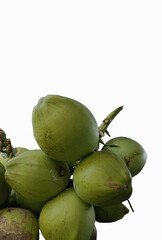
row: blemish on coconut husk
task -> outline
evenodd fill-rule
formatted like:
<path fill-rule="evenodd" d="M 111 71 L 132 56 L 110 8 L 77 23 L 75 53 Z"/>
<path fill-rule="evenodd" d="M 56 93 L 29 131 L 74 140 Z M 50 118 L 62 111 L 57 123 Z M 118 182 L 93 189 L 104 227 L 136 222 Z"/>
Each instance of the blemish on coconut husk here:
<path fill-rule="evenodd" d="M 8 220 L 4 217 L 3 217 L 1 218 L 0 219 L 0 223 L 6 223 L 7 221 Z"/>
<path fill-rule="evenodd" d="M 30 233 L 22 233 L 21 235 L 19 234 L 13 233 L 9 233 L 9 234 L 4 231 L 0 231 L 0 239 L 3 240 L 32 240 L 32 234 Z"/>
<path fill-rule="evenodd" d="M 124 160 L 127 166 L 128 168 L 129 166 L 131 161 L 130 160 L 130 159 L 125 156 L 124 155 Z"/>
<path fill-rule="evenodd" d="M 19 227 L 17 222 L 15 221 L 11 221 L 13 222 L 8 223 L 6 218 L 4 217 L 3 216 L 0 220 L 0 223 L 3 224 L 3 229 L 0 229 L 0 240 L 32 240 L 33 234 L 29 232 L 24 232 L 24 229 L 22 229 Z M 7 209 L 8 212 L 12 212 L 13 209 L 11 208 L 12 209 Z"/>
<path fill-rule="evenodd" d="M 56 168 L 56 170 L 58 174 L 59 177 L 61 177 L 65 175 L 65 171 L 64 167 L 59 166 L 59 167 Z"/>
<path fill-rule="evenodd" d="M 112 183 L 112 177 L 109 177 L 107 183 L 106 181 L 104 185 L 109 187 L 110 188 L 115 189 L 119 189 L 122 187 L 118 184 Z"/>

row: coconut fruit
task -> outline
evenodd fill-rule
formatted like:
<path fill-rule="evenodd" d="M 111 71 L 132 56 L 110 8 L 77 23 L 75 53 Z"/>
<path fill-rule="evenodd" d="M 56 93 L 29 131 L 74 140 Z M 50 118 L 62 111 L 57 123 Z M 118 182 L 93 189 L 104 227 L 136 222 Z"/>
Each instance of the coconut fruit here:
<path fill-rule="evenodd" d="M 122 203 L 119 203 L 119 204 L 107 206 L 101 207 L 96 207 L 94 208 L 95 210 L 96 221 L 103 223 L 104 222 L 113 222 L 117 221 L 121 219 L 128 213 L 129 213 L 129 209 Z"/>
<path fill-rule="evenodd" d="M 29 150 L 22 153 L 16 157 L 12 158 L 7 161 L 6 165 L 5 178 L 8 184 L 18 193 L 24 197 L 39 202 L 48 200 L 56 195 L 65 189 L 68 184 L 70 177 L 70 171 L 67 163 L 55 161 L 47 156 L 42 150 L 36 149 L 38 150 Z"/>
<path fill-rule="evenodd" d="M 44 206 L 40 214 L 39 221 L 39 226 L 42 234 L 46 240 L 62 240 L 60 239 L 67 240 L 90 240 L 93 231 L 95 220 L 95 214 L 93 206 L 86 203 L 79 198 L 76 194 L 73 188 L 68 188 L 57 196 L 47 202 Z"/>
<path fill-rule="evenodd" d="M 38 221 L 34 214 L 29 211 L 25 209 L 19 208 L 5 208 L 0 210 L 0 239 L 3 240 L 38 240 L 39 238 L 39 226 Z"/>
<path fill-rule="evenodd" d="M 143 168 L 146 162 L 147 156 L 147 154 L 143 147 L 136 141 L 130 138 L 126 137 L 115 137 L 117 138 L 113 138 L 106 143 L 104 148 L 102 149 L 105 150 L 107 149 L 121 157 L 126 164 L 131 173 L 132 177 L 138 174 Z"/>
<path fill-rule="evenodd" d="M 99 139 L 99 135 L 97 123 L 94 117 L 88 108 L 79 102 L 75 100 L 66 97 L 55 95 L 47 95 L 39 100 L 37 105 L 34 107 L 32 115 L 33 133 L 36 140 L 40 148 L 48 155 L 56 160 L 61 161 L 66 161 L 70 166 L 74 164 L 77 160 L 92 152 L 97 148 Z"/>
<path fill-rule="evenodd" d="M 7 205 L 9 197 L 11 192 L 11 188 L 6 181 L 4 176 L 5 172 L 5 170 L 4 166 L 0 163 L 0 208 L 1 208 Z"/>
<path fill-rule="evenodd" d="M 86 202 L 95 206 L 99 206 L 117 204 L 125 200 L 129 199 L 132 193 L 132 181 L 131 175 L 126 165 L 120 157 L 109 151 L 99 151 L 91 154 L 85 158 L 78 164 L 74 170 L 73 177 L 73 182 L 74 188 L 77 194 L 80 198 Z"/>

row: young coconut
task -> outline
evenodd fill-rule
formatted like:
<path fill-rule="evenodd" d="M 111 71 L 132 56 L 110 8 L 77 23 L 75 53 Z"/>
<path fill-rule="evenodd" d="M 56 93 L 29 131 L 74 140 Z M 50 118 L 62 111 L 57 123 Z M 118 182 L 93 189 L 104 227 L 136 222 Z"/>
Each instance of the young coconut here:
<path fill-rule="evenodd" d="M 146 162 L 147 157 L 147 153 L 139 143 L 132 139 L 127 137 L 115 137 L 117 138 L 113 138 L 107 142 L 103 148 L 103 150 L 106 150 L 107 149 L 112 152 L 116 154 L 122 158 L 122 159 L 126 164 L 132 176 L 133 177 L 137 175 L 143 168 Z"/>
<path fill-rule="evenodd" d="M 10 240 L 38 240 L 39 238 L 39 228 L 38 221 L 34 214 L 29 211 L 25 209 L 19 208 L 5 208 L 0 210 L 0 239 L 3 240 L 3 239 Z"/>
<path fill-rule="evenodd" d="M 96 221 L 99 222 L 104 223 L 113 222 L 117 221 L 121 219 L 128 213 L 129 213 L 129 209 L 122 203 L 117 204 L 108 206 L 100 207 L 94 207 L 95 211 Z"/>
<path fill-rule="evenodd" d="M 59 240 L 61 239 L 66 240 L 90 240 L 93 231 L 95 220 L 95 214 L 93 206 L 86 203 L 79 198 L 76 194 L 73 188 L 69 188 L 64 191 L 45 204 L 40 214 L 39 221 L 39 226 L 42 234 L 46 240 L 54 240 L 52 239 Z"/>
<path fill-rule="evenodd" d="M 5 170 L 4 166 L 0 163 L 0 208 L 2 208 L 6 206 L 8 202 L 11 191 L 11 188 L 6 181 L 4 176 L 5 172 Z"/>
<path fill-rule="evenodd" d="M 73 177 L 73 182 L 74 188 L 77 194 L 80 198 L 86 202 L 95 206 L 100 206 L 116 204 L 126 200 L 131 196 L 132 192 L 132 181 L 131 175 L 125 163 L 118 156 L 113 153 L 109 151 L 99 151 L 91 154 L 85 158 L 78 164 L 74 170 Z"/>
<path fill-rule="evenodd" d="M 55 95 L 47 95 L 39 100 L 37 105 L 33 108 L 32 118 L 33 130 L 34 136 L 40 148 L 48 155 L 56 160 L 61 161 L 65 161 L 71 166 L 78 160 L 88 154 L 92 152 L 97 148 L 99 139 L 99 135 L 97 123 L 94 117 L 88 108 L 76 100 L 61 96 Z"/>
<path fill-rule="evenodd" d="M 65 189 L 70 179 L 70 171 L 67 163 L 63 162 L 55 161 L 47 156 L 42 150 L 29 150 L 22 153 L 16 157 L 12 158 L 7 161 L 6 165 L 5 178 L 8 184 L 18 193 L 24 197 L 32 200 L 40 202 L 42 201 L 46 201 L 50 199 Z"/>

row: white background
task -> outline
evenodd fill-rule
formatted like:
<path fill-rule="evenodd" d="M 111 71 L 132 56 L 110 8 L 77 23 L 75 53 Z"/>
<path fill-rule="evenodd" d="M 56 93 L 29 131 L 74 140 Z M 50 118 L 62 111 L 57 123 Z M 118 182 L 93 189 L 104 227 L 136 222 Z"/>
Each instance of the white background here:
<path fill-rule="evenodd" d="M 61 95 L 76 99 L 86 105 L 94 115 L 99 125 L 109 112 L 124 104 L 123 109 L 112 123 L 109 128 L 112 137 L 121 136 L 130 137 L 139 142 L 145 149 L 148 155 L 147 162 L 142 172 L 137 176 L 133 178 L 133 193 L 130 199 L 135 211 L 131 212 L 118 222 L 107 224 L 96 224 L 98 233 L 98 240 L 139 239 L 159 239 L 161 235 L 161 222 L 162 206 L 162 184 L 161 169 L 162 156 L 161 152 L 162 146 L 161 136 L 162 132 L 161 82 L 162 78 L 162 10 L 161 1 L 154 0 L 118 1 L 83 1 L 72 0 L 61 1 L 16 1 L 0 1 L 0 126 L 11 139 L 14 147 L 22 146 L 31 149 L 38 148 L 33 135 L 31 117 L 33 107 L 37 104 L 39 98 L 48 94 L 54 94 Z"/>

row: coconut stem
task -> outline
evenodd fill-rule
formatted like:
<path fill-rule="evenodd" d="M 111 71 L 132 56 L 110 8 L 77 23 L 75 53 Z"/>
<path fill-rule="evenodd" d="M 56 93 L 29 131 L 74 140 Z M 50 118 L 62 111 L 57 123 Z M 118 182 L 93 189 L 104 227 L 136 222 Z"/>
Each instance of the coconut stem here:
<path fill-rule="evenodd" d="M 6 138 L 6 134 L 1 128 L 0 130 L 0 152 L 8 154 L 7 155 L 7 157 L 13 157 L 14 155 L 14 148 L 12 147 L 11 140 L 8 138 Z"/>
<path fill-rule="evenodd" d="M 134 210 L 129 200 L 130 199 L 127 200 L 132 211 L 133 213 L 134 211 Z"/>
<path fill-rule="evenodd" d="M 104 119 L 102 123 L 99 127 L 98 129 L 99 129 L 100 142 L 102 143 L 102 142 L 101 138 L 103 137 L 105 133 L 109 136 L 110 136 L 110 135 L 107 129 L 110 124 L 112 121 L 116 116 L 123 108 L 123 106 L 121 106 L 117 108 L 113 111 Z"/>

